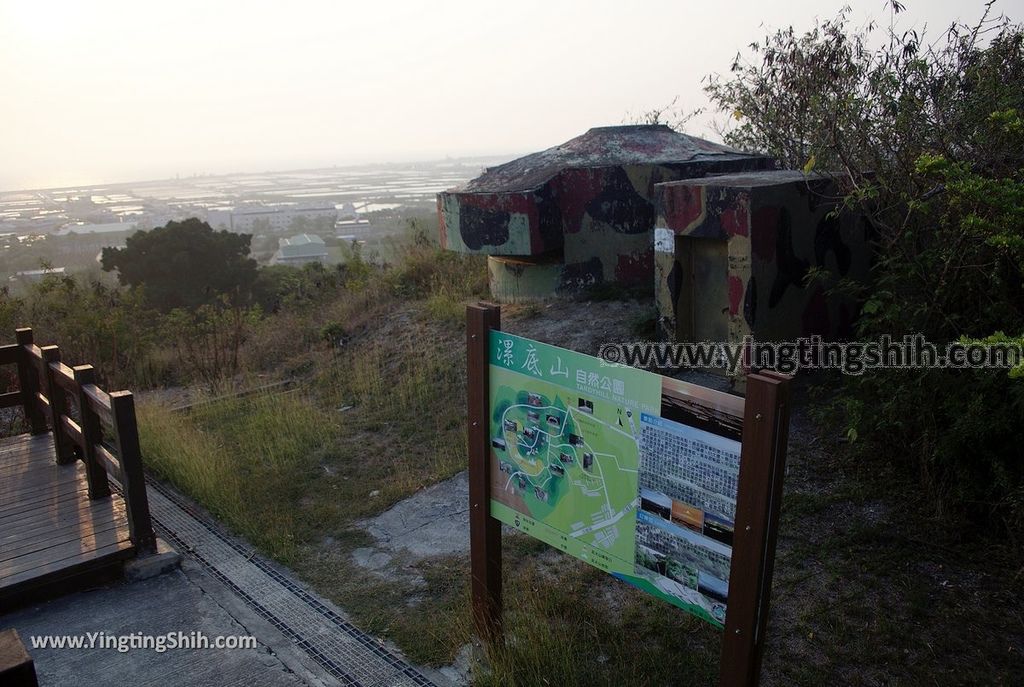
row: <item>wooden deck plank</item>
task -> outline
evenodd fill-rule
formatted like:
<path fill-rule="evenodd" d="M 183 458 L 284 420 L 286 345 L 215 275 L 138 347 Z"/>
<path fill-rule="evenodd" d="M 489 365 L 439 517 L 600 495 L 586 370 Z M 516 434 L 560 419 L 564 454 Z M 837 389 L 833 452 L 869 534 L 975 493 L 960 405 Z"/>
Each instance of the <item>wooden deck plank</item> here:
<path fill-rule="evenodd" d="M 34 435 L 26 434 L 0 439 L 0 456 L 7 452 L 24 451 L 26 447 L 30 447 L 48 444 L 52 446 L 52 436 L 48 433 L 46 434 Z"/>
<path fill-rule="evenodd" d="M 18 459 L 19 456 L 34 455 L 46 449 L 52 449 L 52 439 L 50 434 L 33 437 L 23 441 L 12 443 L 0 443 L 0 460 Z"/>
<path fill-rule="evenodd" d="M 81 553 L 59 561 L 3 579 L 0 583 L 0 613 L 4 612 L 5 601 L 21 593 L 26 588 L 49 585 L 101 567 L 113 565 L 131 557 L 135 551 L 131 542 L 120 542 L 89 553 Z"/>
<path fill-rule="evenodd" d="M 30 510 L 23 510 L 0 518 L 4 528 L 0 534 L 6 534 L 15 530 L 28 522 L 48 523 L 55 525 L 60 522 L 87 517 L 91 514 L 97 514 L 109 509 L 113 503 L 123 503 L 123 499 L 116 494 L 106 499 L 99 499 L 92 501 L 84 498 L 62 503 L 59 508 L 44 507 Z"/>
<path fill-rule="evenodd" d="M 45 491 L 50 487 L 73 485 L 84 479 L 84 469 L 79 475 L 79 471 L 74 468 L 60 472 L 43 473 L 33 476 L 13 479 L 0 488 L 0 508 L 11 503 L 27 500 L 27 495 Z M 35 496 L 28 496 L 28 498 L 35 498 Z"/>
<path fill-rule="evenodd" d="M 48 433 L 46 434 L 34 435 L 26 434 L 0 439 L 0 455 L 9 452 L 19 452 L 24 451 L 26 447 L 30 447 L 50 444 L 48 445 L 52 446 L 52 436 Z"/>
<path fill-rule="evenodd" d="M 49 531 L 56 532 L 72 526 L 78 527 L 82 518 L 91 518 L 97 521 L 103 521 L 116 517 L 125 517 L 125 506 L 122 498 L 110 497 L 114 500 L 99 500 L 82 504 L 80 509 L 55 514 L 44 512 L 41 516 L 12 522 L 0 520 L 0 552 L 17 540 L 42 536 Z"/>
<path fill-rule="evenodd" d="M 40 503 L 34 508 L 27 507 L 22 510 L 10 513 L 4 516 L 0 516 L 0 521 L 11 528 L 15 528 L 26 522 L 50 520 L 55 522 L 66 516 L 71 516 L 89 510 L 90 504 L 104 504 L 102 500 L 90 502 L 85 496 L 76 496 L 76 493 L 66 494 L 63 501 Z"/>
<path fill-rule="evenodd" d="M 84 464 L 78 463 L 72 465 L 56 466 L 52 469 L 21 473 L 5 479 L 0 488 L 0 504 L 6 498 L 10 498 L 20 493 L 49 484 L 68 482 L 77 482 L 84 474 Z"/>
<path fill-rule="evenodd" d="M 4 486 L 0 487 L 0 505 L 18 498 L 20 495 L 45 490 L 47 486 L 51 487 L 60 484 L 78 484 L 85 476 L 84 466 L 80 467 L 68 465 L 62 465 L 59 470 L 49 470 L 23 474 L 6 480 Z"/>
<path fill-rule="evenodd" d="M 53 458 L 52 449 L 43 449 L 37 454 L 30 456 L 23 456 L 17 459 L 6 460 L 0 457 L 0 473 L 7 475 L 14 475 L 61 467 L 66 467 L 66 465 L 58 465 Z"/>
<path fill-rule="evenodd" d="M 25 461 L 17 462 L 0 462 L 0 478 L 3 478 L 37 470 L 45 469 L 56 464 L 49 452 L 44 452 Z"/>
<path fill-rule="evenodd" d="M 56 530 L 76 523 L 87 522 L 91 520 L 105 520 L 124 512 L 124 501 L 116 494 L 110 497 L 93 501 L 81 500 L 67 504 L 59 510 L 38 509 L 14 518 L 0 518 L 0 548 L 16 538 L 30 536 L 33 529 L 45 529 Z"/>
<path fill-rule="evenodd" d="M 41 467 L 34 467 L 5 475 L 0 478 L 0 494 L 5 494 L 12 491 L 18 491 L 19 484 L 27 487 L 48 481 L 59 482 L 65 482 L 76 481 L 84 475 L 84 465 L 80 462 L 73 463 L 59 466 L 54 464 Z"/>
<path fill-rule="evenodd" d="M 7 453 L 24 452 L 26 447 L 49 444 L 52 448 L 52 438 L 49 434 L 37 435 L 24 434 L 16 436 L 0 439 L 0 456 L 7 454 Z"/>
<path fill-rule="evenodd" d="M 0 571 L 5 563 L 16 558 L 72 542 L 94 541 L 98 535 L 124 527 L 123 523 L 119 523 L 115 518 L 111 517 L 107 520 L 94 520 L 87 523 L 79 523 L 75 527 L 68 526 L 59 531 L 51 531 L 36 538 L 27 537 L 18 542 L 17 546 L 0 548 Z"/>
<path fill-rule="evenodd" d="M 44 444 L 28 445 L 22 450 L 14 450 L 0 453 L 0 467 L 4 468 L 17 466 L 35 462 L 55 462 L 53 459 L 52 446 L 48 446 Z"/>
<path fill-rule="evenodd" d="M 31 449 L 31 452 L 15 453 L 8 455 L 0 455 L 0 470 L 7 472 L 23 469 L 25 466 L 36 465 L 56 464 L 55 461 L 52 447 L 39 446 L 41 447 Z"/>
<path fill-rule="evenodd" d="M 118 494 L 90 501 L 84 465 L 79 462 L 67 465 L 56 465 L 52 434 L 36 435 L 24 435 L 0 439 L 0 609 L 17 602 L 22 591 L 35 594 L 74 589 L 75 579 L 86 580 L 95 576 L 114 574 L 123 560 L 134 554 L 134 547 L 130 541 L 125 502 Z"/>
<path fill-rule="evenodd" d="M 79 498 L 78 494 L 82 493 L 86 494 L 81 498 L 87 498 L 87 484 L 83 482 L 75 482 L 71 483 L 59 483 L 46 490 L 33 495 L 28 499 L 0 505 L 0 518 L 40 507 L 56 507 L 59 502 L 67 500 L 73 500 Z"/>
<path fill-rule="evenodd" d="M 63 495 L 64 500 L 53 500 L 32 504 L 24 504 L 22 509 L 10 512 L 0 516 L 0 521 L 13 528 L 26 521 L 42 521 L 48 519 L 55 521 L 65 514 L 74 514 L 83 510 L 83 505 L 87 502 L 86 498 L 77 496 L 77 492 Z"/>
<path fill-rule="evenodd" d="M 7 500 L 13 499 L 18 492 L 49 482 L 75 481 L 76 476 L 74 468 L 65 475 L 52 471 L 41 471 L 29 473 L 22 473 L 9 477 L 0 476 L 0 506 Z"/>
<path fill-rule="evenodd" d="M 23 572 L 41 568 L 78 555 L 91 553 L 108 546 L 124 541 L 130 543 L 129 534 L 126 526 L 102 532 L 91 532 L 80 538 L 62 542 L 54 546 L 24 554 L 5 561 L 0 561 L 0 584 L 3 584 L 5 579 Z"/>

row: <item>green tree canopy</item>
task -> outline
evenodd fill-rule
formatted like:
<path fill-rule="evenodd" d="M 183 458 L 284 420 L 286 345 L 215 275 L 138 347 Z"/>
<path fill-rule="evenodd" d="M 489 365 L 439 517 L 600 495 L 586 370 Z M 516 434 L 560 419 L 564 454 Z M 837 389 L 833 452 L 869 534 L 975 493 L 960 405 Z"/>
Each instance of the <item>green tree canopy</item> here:
<path fill-rule="evenodd" d="M 172 222 L 149 231 L 139 231 L 127 239 L 125 248 L 105 248 L 101 256 L 104 271 L 117 271 L 119 283 L 142 291 L 146 302 L 153 307 L 165 311 L 180 308 L 194 309 L 225 297 L 237 304 L 248 300 L 257 275 L 257 263 L 249 257 L 251 235 L 214 230 L 206 223 L 194 217 L 180 222 Z"/>
<path fill-rule="evenodd" d="M 733 146 L 770 153 L 785 167 L 831 173 L 844 193 L 844 202 L 870 219 L 876 241 L 875 263 L 858 324 L 863 338 L 921 332 L 935 343 L 980 338 L 996 342 L 1016 341 L 1024 330 L 1024 25 L 992 13 L 991 1 L 974 24 L 955 23 L 935 38 L 897 29 L 895 19 L 880 38 L 873 23 L 862 29 L 850 27 L 848 10 L 802 34 L 790 27 L 770 33 L 735 60 L 729 75 L 711 77 L 706 88 L 711 99 L 733 122 L 725 137 Z M 863 437 L 864 459 L 883 455 L 887 466 L 902 462 L 918 475 L 938 514 L 956 511 L 964 522 L 982 522 L 1012 539 L 1024 531 L 1024 447 L 1020 440 L 1020 419 L 1024 414 L 1024 386 L 997 370 L 890 369 L 847 380 L 841 404 L 852 438 Z M 890 0 L 894 18 L 904 5 Z"/>

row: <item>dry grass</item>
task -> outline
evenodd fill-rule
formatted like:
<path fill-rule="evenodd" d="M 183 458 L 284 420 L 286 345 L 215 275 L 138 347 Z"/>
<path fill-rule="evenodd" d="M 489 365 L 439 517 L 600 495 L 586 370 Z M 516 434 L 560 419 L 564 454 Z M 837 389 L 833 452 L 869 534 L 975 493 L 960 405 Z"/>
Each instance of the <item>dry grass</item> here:
<path fill-rule="evenodd" d="M 336 421 L 303 397 L 295 395 L 263 395 L 235 401 L 222 401 L 201 407 L 187 415 L 176 413 L 161 405 L 140 404 L 138 411 L 142 449 L 148 466 L 196 499 L 233 529 L 276 558 L 286 561 L 294 560 L 296 543 L 308 536 L 308 531 L 297 517 L 297 505 L 309 481 L 317 476 L 315 458 L 337 434 Z"/>
<path fill-rule="evenodd" d="M 274 557 L 297 566 L 299 547 L 317 544 L 325 535 L 343 535 L 356 519 L 377 512 L 421 488 L 455 474 L 466 462 L 461 420 L 464 414 L 464 365 L 459 328 L 423 315 L 440 301 L 447 310 L 462 309 L 480 276 L 469 276 L 465 259 L 438 259 L 435 249 L 411 248 L 399 271 L 427 290 L 402 294 L 395 284 L 394 271 L 363 271 L 364 280 L 315 313 L 278 315 L 260 325 L 268 329 L 274 322 L 285 330 L 250 346 L 249 359 L 264 363 L 277 357 L 278 370 L 305 376 L 300 389 L 284 394 L 269 394 L 197 405 L 185 416 L 157 403 L 139 404 L 140 433 L 147 464 L 161 476 L 176 484 L 236 531 Z M 325 341 L 320 331 L 335 322 L 345 342 Z M 257 386 L 267 380 L 254 380 L 236 386 Z"/>
<path fill-rule="evenodd" d="M 355 523 L 465 467 L 463 305 L 478 296 L 471 262 L 432 260 L 428 249 L 395 250 L 406 261 L 365 281 L 313 315 L 280 319 L 279 324 L 301 329 L 278 334 L 259 354 L 282 370 L 302 370 L 306 381 L 299 392 L 220 402 L 181 415 L 155 404 L 139 404 L 140 429 L 146 462 L 267 553 L 288 564 L 319 591 L 346 609 L 365 630 L 393 640 L 414 660 L 435 665 L 449 663 L 470 638 L 466 558 L 440 557 L 412 564 L 396 558 L 394 566 L 408 566 L 426 585 L 382 578 L 354 564 L 352 550 L 371 543 Z M 824 440 L 821 428 L 796 425 L 792 434 L 764 685 L 873 684 L 1022 684 L 1024 635 L 1021 583 L 982 541 L 968 548 L 953 530 L 918 519 L 899 478 L 871 476 Z M 533 540 L 516 535 L 505 537 L 506 644 L 491 651 L 473 677 L 479 685 L 709 685 L 715 682 L 720 635 L 712 628 Z M 538 327 L 547 319 L 565 324 L 566 311 L 531 308 L 521 318 Z M 347 336 L 341 347 L 327 345 L 316 332 L 333 323 Z M 602 326 L 598 320 L 572 329 Z"/>

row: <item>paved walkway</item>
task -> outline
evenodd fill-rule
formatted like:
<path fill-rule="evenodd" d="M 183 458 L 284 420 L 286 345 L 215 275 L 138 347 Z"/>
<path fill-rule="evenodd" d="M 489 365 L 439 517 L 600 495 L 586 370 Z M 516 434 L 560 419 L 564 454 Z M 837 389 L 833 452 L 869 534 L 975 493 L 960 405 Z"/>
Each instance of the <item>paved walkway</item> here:
<path fill-rule="evenodd" d="M 263 642 L 255 649 L 225 650 L 171 650 L 161 653 L 151 650 L 137 650 L 121 653 L 114 649 L 33 649 L 30 638 L 56 634 L 81 636 L 102 632 L 108 637 L 126 636 L 135 633 L 158 636 L 174 632 L 200 632 L 209 637 L 255 634 L 240 623 L 184 571 L 177 570 L 152 579 L 131 584 L 119 584 L 67 596 L 0 617 L 0 627 L 15 627 L 34 659 L 40 686 L 107 685 L 226 687 L 237 685 L 265 685 L 269 687 L 300 687 L 319 683 L 290 669 Z"/>
<path fill-rule="evenodd" d="M 201 631 L 207 635 L 253 635 L 261 643 L 257 649 L 152 652 L 140 651 L 29 649 L 36 661 L 41 684 L 225 685 L 342 685 L 356 687 L 448 687 L 452 683 L 441 673 L 419 669 L 405 662 L 395 649 L 358 630 L 338 609 L 303 586 L 289 572 L 259 556 L 252 548 L 227 534 L 177 494 L 162 485 L 150 483 L 149 496 L 156 532 L 183 555 L 182 570 L 136 584 L 120 584 L 74 595 L 0 617 L 0 626 L 17 628 L 27 644 L 31 635 L 100 632 L 110 635 L 137 632 L 148 634 Z"/>

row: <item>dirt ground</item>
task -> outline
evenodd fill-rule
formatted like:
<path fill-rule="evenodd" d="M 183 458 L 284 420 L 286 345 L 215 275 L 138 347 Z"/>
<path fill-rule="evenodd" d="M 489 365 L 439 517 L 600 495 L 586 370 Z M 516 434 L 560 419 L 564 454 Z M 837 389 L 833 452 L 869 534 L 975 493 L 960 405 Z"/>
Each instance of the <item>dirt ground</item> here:
<path fill-rule="evenodd" d="M 286 562 L 311 585 L 352 614 L 361 628 L 397 643 L 413 661 L 439 666 L 457 663 L 456 673 L 484 685 L 684 685 L 715 684 L 720 631 L 538 542 L 510 532 L 505 538 L 506 619 L 514 640 L 489 672 L 469 668 L 468 535 L 463 454 L 428 481 L 391 484 L 430 456 L 413 454 L 416 419 L 366 405 L 342 412 L 335 404 L 328 409 L 342 426 L 327 458 L 309 457 L 308 478 L 294 504 L 276 492 L 266 498 L 288 507 L 282 530 L 294 534 L 295 552 Z M 841 440 L 840 428 L 817 414 L 835 380 L 815 377 L 797 380 L 763 676 L 764 685 L 1024 685 L 1024 573 L 1021 552 L 958 523 L 936 518 L 918 497 L 915 476 L 901 473 L 883 456 L 862 456 Z M 605 343 L 642 340 L 652 313 L 650 301 L 560 301 L 556 303 L 502 307 L 503 330 L 592 355 Z M 336 360 L 372 349 L 405 351 L 399 340 L 429 340 L 460 365 L 463 337 L 459 324 L 441 325 L 410 306 L 355 334 Z M 444 390 L 451 446 L 463 447 L 465 401 L 457 380 Z M 381 371 L 383 391 L 397 379 L 385 365 Z M 365 468 L 371 459 L 380 461 L 369 484 Z M 359 451 L 345 451 L 345 442 L 365 444 Z M 254 511 L 251 518 L 272 518 L 270 511 Z M 173 401 L 190 401 L 190 395 L 173 392 Z"/>
<path fill-rule="evenodd" d="M 883 461 L 858 463 L 837 429 L 824 426 L 811 410 L 821 401 L 815 392 L 830 380 L 817 378 L 797 380 L 763 681 L 765 685 L 1024 684 L 1024 572 L 1016 568 L 1019 553 L 929 517 L 916 493 L 913 478 L 888 469 Z M 635 302 L 564 303 L 503 308 L 503 330 L 594 355 L 602 343 L 638 340 L 635 321 L 647 304 Z M 440 486 L 437 494 L 418 494 L 396 508 L 407 514 L 421 508 L 420 519 L 429 519 L 430 507 L 444 526 L 438 532 L 450 545 L 453 526 L 468 532 L 464 509 L 456 508 L 465 484 L 458 477 Z M 590 587 L 611 618 L 621 613 L 622 599 L 636 593 L 611 579 Z M 381 539 L 381 518 L 401 523 L 391 511 L 365 525 L 381 549 L 394 554 L 394 543 Z M 405 564 L 414 566 L 428 559 L 429 546 L 404 548 Z M 714 655 L 716 638 L 699 629 L 695 640 L 702 650 Z M 442 557 L 464 557 L 467 553 L 457 546 L 443 546 Z M 372 569 L 378 550 L 371 546 L 359 552 Z M 409 588 L 418 598 L 432 591 L 419 582 Z M 452 507 L 438 509 L 438 494 L 452 498 Z M 542 553 L 546 565 L 557 566 L 550 553 Z"/>

